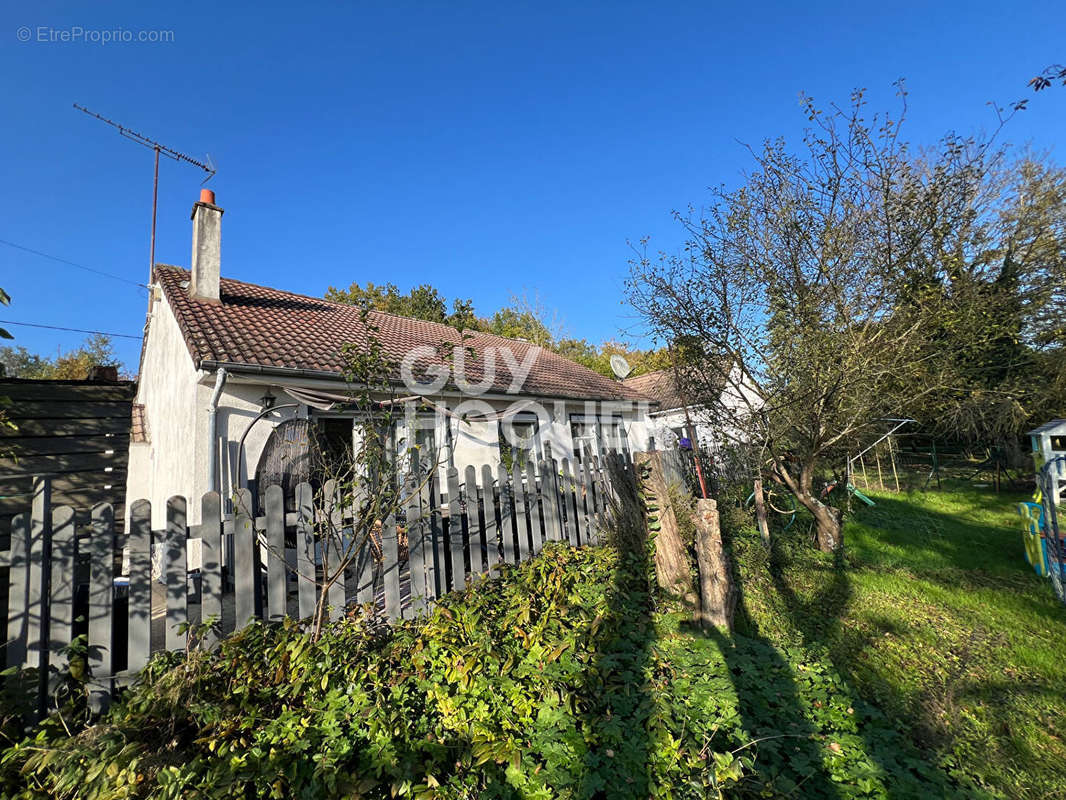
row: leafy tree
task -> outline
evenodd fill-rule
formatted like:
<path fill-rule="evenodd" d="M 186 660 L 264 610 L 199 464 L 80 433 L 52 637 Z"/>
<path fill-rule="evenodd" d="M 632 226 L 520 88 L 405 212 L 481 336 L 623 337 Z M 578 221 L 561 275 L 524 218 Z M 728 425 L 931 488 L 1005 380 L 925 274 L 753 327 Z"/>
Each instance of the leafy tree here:
<path fill-rule="evenodd" d="M 395 284 L 389 283 L 379 286 L 369 281 L 364 287 L 354 282 L 346 289 L 328 288 L 325 297 L 331 301 L 360 306 L 365 305 L 371 309 L 422 320 L 442 323 L 448 321 L 447 302 L 437 289 L 428 284 L 424 284 L 414 287 L 404 295 Z M 456 300 L 453 313 L 461 317 L 472 314 L 472 303 Z"/>
<path fill-rule="evenodd" d="M 5 346 L 0 349 L 0 369 L 6 377 L 14 377 L 27 378 L 41 376 L 51 366 L 48 359 L 30 351 L 23 346 Z"/>
<path fill-rule="evenodd" d="M 0 396 L 0 427 L 11 429 L 16 427 L 8 417 L 4 407 L 10 403 L 9 398 Z M 0 305 L 10 305 L 10 296 L 0 286 Z M 2 327 L 0 327 L 0 339 L 13 339 L 12 334 Z M 0 363 L 0 378 L 6 374 L 4 364 L 1 360 Z M 6 455 L 8 449 L 0 447 L 0 455 Z"/>
<path fill-rule="evenodd" d="M 34 379 L 51 379 L 82 380 L 87 378 L 91 367 L 98 365 L 115 365 L 117 361 L 110 338 L 102 334 L 95 334 L 86 338 L 79 348 L 52 359 L 31 352 L 21 346 L 0 348 L 0 364 L 5 374 L 11 377 Z"/>
<path fill-rule="evenodd" d="M 0 287 L 0 305 L 6 306 L 10 304 L 10 297 L 2 287 Z M 13 335 L 8 331 L 2 327 L 0 327 L 0 339 L 14 339 Z"/>
<path fill-rule="evenodd" d="M 329 287 L 325 296 L 331 301 L 360 306 L 412 318 L 447 324 L 459 330 L 480 331 L 510 338 L 524 340 L 557 353 L 608 377 L 614 377 L 609 361 L 611 355 L 617 353 L 627 358 L 635 375 L 669 366 L 665 350 L 642 351 L 612 340 L 606 341 L 599 347 L 585 340 L 564 336 L 563 326 L 556 313 L 544 305 L 537 297 L 513 296 L 509 304 L 486 317 L 479 317 L 471 300 L 453 299 L 451 312 L 447 313 L 447 300 L 437 289 L 425 283 L 404 294 L 392 283 L 379 285 L 369 282 L 364 285 L 353 283 L 346 289 Z"/>
<path fill-rule="evenodd" d="M 551 348 L 554 344 L 554 338 L 551 332 L 542 320 L 530 310 L 517 307 L 508 307 L 497 311 L 489 319 L 481 321 L 480 326 L 482 330 L 502 337 L 525 340 L 542 347 Z"/>
<path fill-rule="evenodd" d="M 1047 354 L 1060 354 L 1066 334 L 1063 318 L 1066 304 L 1066 171 L 1028 155 L 1010 161 L 1000 155 L 991 159 L 965 215 L 948 235 L 938 236 L 934 246 L 903 267 L 904 299 L 916 292 L 936 299 L 939 312 L 925 348 L 930 362 L 948 370 L 944 390 L 917 412 L 926 429 L 967 444 L 1009 445 L 1023 427 L 1035 421 L 1049 403 L 1055 382 L 1047 379 L 1056 372 L 1046 368 Z"/>
<path fill-rule="evenodd" d="M 1051 87 L 1054 81 L 1061 81 L 1062 85 L 1066 86 L 1066 67 L 1058 64 L 1054 64 L 1047 67 L 1040 73 L 1032 78 L 1029 82 L 1029 86 L 1033 87 L 1035 93 Z"/>
<path fill-rule="evenodd" d="M 899 137 L 902 114 L 868 116 L 862 92 L 856 92 L 849 107 L 821 110 L 808 98 L 804 104 L 810 124 L 800 154 L 791 153 L 783 140 L 768 141 L 754 154 L 755 166 L 740 189 L 715 189 L 710 208 L 676 215 L 688 237 L 681 254 L 650 256 L 644 248 L 633 261 L 627 293 L 658 339 L 685 344 L 678 372 L 686 393 L 723 435 L 755 449 L 768 478 L 788 490 L 814 518 L 819 548 L 832 551 L 841 544 L 841 511 L 824 501 L 822 489 L 826 468 L 842 471 L 848 451 L 883 426 L 882 418 L 908 413 L 940 389 L 947 371 L 925 345 L 939 310 L 936 293 L 922 286 L 910 288 L 899 277 L 928 252 L 941 252 L 970 214 L 971 200 L 981 189 L 990 156 L 987 144 L 949 135 L 920 161 Z"/>

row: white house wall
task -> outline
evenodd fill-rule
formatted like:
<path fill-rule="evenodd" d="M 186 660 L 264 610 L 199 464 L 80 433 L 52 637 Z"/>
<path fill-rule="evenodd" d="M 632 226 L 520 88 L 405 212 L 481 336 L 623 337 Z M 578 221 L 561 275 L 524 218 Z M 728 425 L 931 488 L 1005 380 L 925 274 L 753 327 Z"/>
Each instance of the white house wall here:
<path fill-rule="evenodd" d="M 243 384 L 231 377 L 220 399 L 218 421 L 218 433 L 221 440 L 223 493 L 227 494 L 233 491 L 239 440 L 249 423 L 262 408 L 262 398 L 267 388 L 266 384 Z M 470 464 L 477 466 L 486 464 L 495 468 L 500 462 L 498 422 L 460 420 L 454 417 L 447 417 L 436 425 L 435 436 L 440 448 L 447 439 L 444 424 L 450 425 L 452 447 L 451 462 L 461 469 Z M 573 444 L 570 426 L 570 415 L 593 412 L 597 406 L 578 402 L 546 401 L 541 404 L 551 415 L 546 425 L 543 420 L 538 432 L 541 453 L 548 444 L 555 459 L 573 458 Z M 259 460 L 273 427 L 295 415 L 293 410 L 284 410 L 257 423 L 248 434 L 241 463 L 241 476 L 245 485 L 254 478 Z M 623 416 L 631 448 L 637 451 L 644 449 L 645 438 L 631 432 L 640 425 L 635 411 Z M 514 400 L 492 399 L 480 402 L 487 404 L 480 411 L 503 412 Z M 214 382 L 205 378 L 200 390 L 203 400 L 199 405 L 205 409 Z M 279 405 L 288 402 L 283 390 L 276 385 L 271 389 Z M 198 473 L 206 477 L 206 460 L 198 464 Z M 206 485 L 198 482 L 196 491 L 206 491 Z"/>
<path fill-rule="evenodd" d="M 687 429 L 687 423 L 684 411 L 679 409 L 647 416 L 639 425 L 633 435 L 643 435 L 639 449 L 648 449 L 648 445 L 653 437 L 655 449 L 660 450 L 675 449 L 680 441 L 674 430 L 678 428 Z M 719 442 L 713 427 L 693 416 L 692 422 L 695 428 L 697 441 L 701 448 L 715 450 Z"/>
<path fill-rule="evenodd" d="M 165 528 L 167 499 L 175 495 L 193 497 L 196 483 L 196 436 L 190 434 L 196 429 L 197 373 L 172 310 L 165 299 L 158 299 L 153 306 L 138 383 L 136 403 L 145 405 L 148 443 L 130 443 L 126 493 L 128 510 L 134 501 L 147 498 L 152 504 L 152 524 L 155 529 Z"/>
<path fill-rule="evenodd" d="M 216 373 L 196 370 L 170 307 L 164 299 L 157 301 L 149 329 L 136 402 L 145 404 L 150 443 L 131 444 L 127 496 L 132 500 L 148 498 L 153 504 L 153 528 L 165 528 L 167 498 L 178 494 L 188 498 L 188 518 L 191 525 L 200 522 L 200 497 L 210 489 L 210 400 L 215 388 Z M 269 388 L 278 406 L 292 402 L 281 386 L 289 380 L 230 373 L 219 399 L 217 415 L 218 467 L 218 488 L 225 499 L 254 479 L 262 452 L 275 425 L 310 411 L 305 407 L 281 410 L 248 427 L 263 408 L 263 398 Z M 542 417 L 538 437 L 542 454 L 548 444 L 553 458 L 573 458 L 570 418 L 575 414 L 621 416 L 632 451 L 645 450 L 648 439 L 645 409 L 621 405 L 537 399 L 548 414 L 547 421 Z M 461 421 L 451 416 L 452 463 L 459 467 L 487 464 L 495 468 L 500 459 L 497 421 Z M 479 399 L 481 413 L 503 411 L 516 402 L 533 399 L 517 396 Z M 336 392 L 338 383 L 290 380 L 289 385 L 310 383 Z M 438 423 L 436 436 L 439 447 L 447 441 L 443 421 Z M 247 436 L 238 472 L 238 443 L 247 430 Z M 458 398 L 451 398 L 448 405 L 454 409 Z"/>
<path fill-rule="evenodd" d="M 216 430 L 219 441 L 219 474 L 220 490 L 224 497 L 230 497 L 240 486 L 246 486 L 254 478 L 259 459 L 273 428 L 282 422 L 296 417 L 300 409 L 281 409 L 256 423 L 249 430 L 249 425 L 263 409 L 262 399 L 268 390 L 268 385 L 241 382 L 241 375 L 230 375 L 219 401 Z M 203 397 L 204 423 L 208 421 L 207 407 L 214 388 L 214 374 L 200 386 Z M 286 405 L 294 401 L 276 386 L 271 389 L 276 405 Z M 198 468 L 198 474 L 202 476 L 202 492 L 207 492 L 207 458 Z M 242 456 L 238 451 L 241 437 L 247 432 Z M 203 439 L 207 438 L 206 424 Z"/>

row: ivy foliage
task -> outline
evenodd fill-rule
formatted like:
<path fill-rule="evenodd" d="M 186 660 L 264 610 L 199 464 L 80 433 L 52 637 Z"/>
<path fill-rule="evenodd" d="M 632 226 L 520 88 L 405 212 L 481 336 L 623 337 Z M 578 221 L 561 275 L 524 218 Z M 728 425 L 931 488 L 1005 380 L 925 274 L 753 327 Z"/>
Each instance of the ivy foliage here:
<path fill-rule="evenodd" d="M 461 595 L 445 598 L 426 618 L 382 629 L 355 617 L 331 624 L 316 644 L 294 623 L 252 626 L 212 651 L 156 657 L 133 688 L 95 725 L 69 735 L 57 717 L 2 756 L 2 796 L 29 798 L 411 798 L 886 797 L 951 795 L 951 787 L 875 710 L 851 696 L 829 667 L 800 648 L 776 649 L 757 639 L 718 640 L 688 631 L 677 614 L 656 606 L 645 553 L 549 544 L 539 557 Z"/>

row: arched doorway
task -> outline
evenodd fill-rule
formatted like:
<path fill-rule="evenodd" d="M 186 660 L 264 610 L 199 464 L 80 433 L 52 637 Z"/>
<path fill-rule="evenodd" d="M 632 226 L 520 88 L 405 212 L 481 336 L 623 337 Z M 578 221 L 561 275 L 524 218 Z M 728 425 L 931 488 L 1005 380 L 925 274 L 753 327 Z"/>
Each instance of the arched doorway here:
<path fill-rule="evenodd" d="M 314 440 L 311 420 L 297 418 L 284 421 L 273 429 L 265 445 L 259 460 L 255 477 L 259 508 L 265 508 L 265 489 L 271 485 L 280 485 L 284 493 L 286 512 L 295 511 L 295 487 L 302 482 L 310 482 L 312 478 L 312 451 Z"/>

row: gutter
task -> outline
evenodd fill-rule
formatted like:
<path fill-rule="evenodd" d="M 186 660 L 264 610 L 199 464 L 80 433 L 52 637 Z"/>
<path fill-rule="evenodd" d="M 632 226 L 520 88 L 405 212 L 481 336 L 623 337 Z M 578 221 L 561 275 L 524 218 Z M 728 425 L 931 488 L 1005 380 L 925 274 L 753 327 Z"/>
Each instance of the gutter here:
<path fill-rule="evenodd" d="M 276 367 L 245 363 L 201 359 L 197 368 L 206 371 L 225 370 L 232 374 L 240 374 L 323 380 L 333 383 L 346 383 L 344 378 L 339 372 L 301 368 Z M 635 404 L 648 401 L 649 406 L 657 405 L 656 401 L 649 401 L 645 398 L 607 397 L 527 394 L 523 393 L 514 394 L 498 392 L 487 392 L 477 396 L 478 399 L 491 400 L 513 400 L 521 398 L 537 401 L 554 401 L 559 400 L 579 402 L 627 402 Z M 440 394 L 462 398 L 466 396 L 457 390 L 446 387 Z"/>
<path fill-rule="evenodd" d="M 235 373 L 265 375 L 283 377 L 300 377 L 324 379 L 335 381 L 344 379 L 338 372 L 297 368 L 275 367 L 252 364 L 229 362 L 223 362 L 205 359 L 200 361 L 199 368 L 208 371 L 227 371 Z"/>
<path fill-rule="evenodd" d="M 221 491 L 218 482 L 218 457 L 217 424 L 218 406 L 221 394 L 228 375 L 226 368 L 219 367 L 216 376 L 215 387 L 208 406 L 209 418 L 208 438 L 209 442 L 210 456 L 208 476 L 209 491 Z"/>

